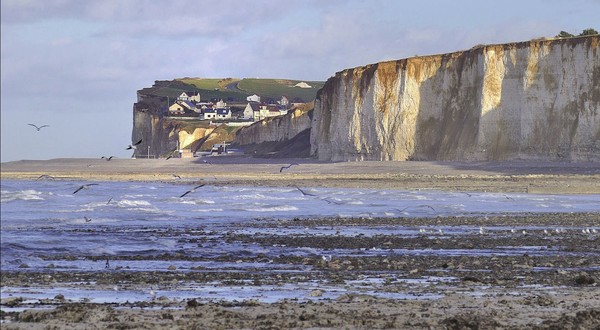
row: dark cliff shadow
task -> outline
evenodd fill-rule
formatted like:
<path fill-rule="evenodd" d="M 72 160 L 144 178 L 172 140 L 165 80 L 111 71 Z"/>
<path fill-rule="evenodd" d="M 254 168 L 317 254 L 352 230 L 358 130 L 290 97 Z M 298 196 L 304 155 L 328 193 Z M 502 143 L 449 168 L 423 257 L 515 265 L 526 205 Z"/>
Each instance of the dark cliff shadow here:
<path fill-rule="evenodd" d="M 474 153 L 477 142 L 481 113 L 479 105 L 483 79 L 477 69 L 477 52 L 468 51 L 455 58 L 451 54 L 441 55 L 441 63 L 436 73 L 421 84 L 419 108 L 417 114 L 413 155 L 409 155 L 408 160 L 452 160 L 465 159 L 468 154 Z M 412 64 L 408 61 L 407 66 L 420 64 L 426 65 L 422 63 Z"/>

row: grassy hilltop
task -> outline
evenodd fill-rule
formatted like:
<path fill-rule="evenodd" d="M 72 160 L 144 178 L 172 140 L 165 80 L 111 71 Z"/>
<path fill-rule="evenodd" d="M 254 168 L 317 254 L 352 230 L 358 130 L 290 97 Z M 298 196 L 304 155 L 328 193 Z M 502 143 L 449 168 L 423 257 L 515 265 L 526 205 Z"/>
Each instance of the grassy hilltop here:
<path fill-rule="evenodd" d="M 222 99 L 228 102 L 246 102 L 246 97 L 255 94 L 261 96 L 261 100 L 266 101 L 269 99 L 278 100 L 284 95 L 291 101 L 298 98 L 306 102 L 312 101 L 315 97 L 317 92 L 324 84 L 324 82 L 318 81 L 307 81 L 283 79 L 235 78 L 191 78 L 188 77 L 175 79 L 171 81 L 156 81 L 153 87 L 141 89 L 140 93 L 150 96 L 167 97 L 174 99 L 184 91 L 199 91 L 202 100 Z M 312 87 L 309 88 L 294 87 L 295 85 L 303 82 Z"/>

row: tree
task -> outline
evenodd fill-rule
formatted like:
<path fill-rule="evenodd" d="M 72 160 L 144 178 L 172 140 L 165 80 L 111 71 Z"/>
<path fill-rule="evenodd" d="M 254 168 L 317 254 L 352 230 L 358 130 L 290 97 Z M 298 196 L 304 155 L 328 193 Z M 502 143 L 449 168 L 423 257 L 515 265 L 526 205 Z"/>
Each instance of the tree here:
<path fill-rule="evenodd" d="M 580 36 L 596 35 L 600 34 L 595 29 L 589 28 L 588 29 L 584 29 L 581 34 L 578 35 Z"/>
<path fill-rule="evenodd" d="M 567 38 L 574 37 L 574 35 L 569 33 L 565 31 L 560 31 L 560 33 L 555 37 L 560 38 Z"/>

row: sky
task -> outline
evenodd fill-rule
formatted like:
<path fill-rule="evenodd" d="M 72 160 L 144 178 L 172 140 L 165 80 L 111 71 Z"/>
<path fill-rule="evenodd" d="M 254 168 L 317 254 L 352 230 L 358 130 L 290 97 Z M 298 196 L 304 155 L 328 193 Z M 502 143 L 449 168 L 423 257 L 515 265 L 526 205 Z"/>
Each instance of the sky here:
<path fill-rule="evenodd" d="M 132 153 L 125 149 L 132 141 L 132 109 L 137 90 L 152 86 L 155 80 L 169 80 L 185 77 L 223 78 L 228 77 L 243 78 L 250 77 L 324 81 L 341 70 L 383 61 L 464 50 L 478 44 L 507 43 L 554 36 L 563 30 L 576 35 L 586 28 L 600 29 L 600 0 L 508 0 L 498 1 L 476 0 L 250 0 L 1 0 L 1 15 L 1 162 L 30 159 L 121 157 L 130 158 Z M 38 131 L 28 123 L 50 125 Z"/>

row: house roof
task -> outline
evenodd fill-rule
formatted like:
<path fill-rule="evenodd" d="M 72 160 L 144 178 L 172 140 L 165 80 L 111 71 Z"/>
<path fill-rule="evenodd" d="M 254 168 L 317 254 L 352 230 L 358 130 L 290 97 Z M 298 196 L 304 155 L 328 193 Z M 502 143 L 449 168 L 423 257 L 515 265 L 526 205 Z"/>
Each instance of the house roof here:
<path fill-rule="evenodd" d="M 228 108 L 218 108 L 217 110 L 216 108 L 217 114 L 222 115 L 228 115 L 226 114 L 230 113 L 230 109 Z"/>
<path fill-rule="evenodd" d="M 185 101 L 178 101 L 190 109 L 192 109 L 196 107 L 194 103 L 193 102 L 187 101 L 183 100 Z"/>
<path fill-rule="evenodd" d="M 248 104 L 254 112 L 255 111 L 259 111 L 260 107 L 260 104 L 256 102 L 249 102 Z"/>

